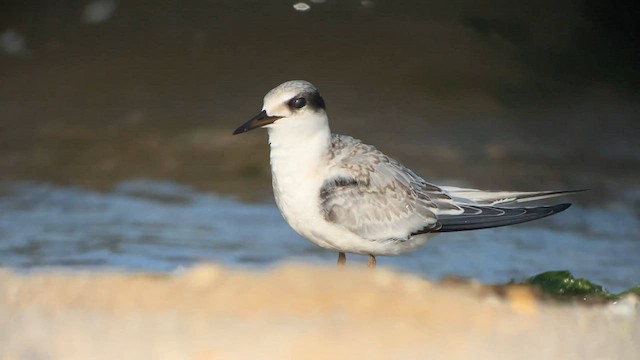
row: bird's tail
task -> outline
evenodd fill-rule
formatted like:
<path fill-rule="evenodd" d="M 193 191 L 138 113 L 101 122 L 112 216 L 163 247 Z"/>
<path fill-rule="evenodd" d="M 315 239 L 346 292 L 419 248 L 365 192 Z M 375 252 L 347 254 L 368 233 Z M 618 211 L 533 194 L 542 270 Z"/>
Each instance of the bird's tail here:
<path fill-rule="evenodd" d="M 558 213 L 567 209 L 572 204 L 568 203 L 564 203 L 556 205 L 535 207 L 513 208 L 508 208 L 488 206 L 484 206 L 462 205 L 463 213 L 458 215 L 445 215 L 438 218 L 439 230 L 431 230 L 435 232 L 447 232 L 471 230 L 504 226 L 526 222 L 538 219 Z"/>

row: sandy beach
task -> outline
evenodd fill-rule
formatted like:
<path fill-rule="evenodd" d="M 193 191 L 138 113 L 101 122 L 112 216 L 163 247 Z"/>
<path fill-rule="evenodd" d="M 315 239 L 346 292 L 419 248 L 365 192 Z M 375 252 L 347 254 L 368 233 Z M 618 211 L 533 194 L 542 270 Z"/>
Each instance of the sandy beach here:
<path fill-rule="evenodd" d="M 372 271 L 355 266 L 343 270 L 287 265 L 261 273 L 227 269 L 209 264 L 178 274 L 164 276 L 139 274 L 97 273 L 18 274 L 4 270 L 0 277 L 0 359 L 256 359 L 308 358 L 313 359 L 364 357 L 371 359 L 398 358 L 465 359 L 635 359 L 640 350 L 640 310 L 637 297 L 632 296 L 615 303 L 600 305 L 562 304 L 538 298 L 529 288 L 521 286 L 505 287 L 498 293 L 488 286 L 470 283 L 431 283 L 411 275 L 392 272 L 383 268 Z"/>

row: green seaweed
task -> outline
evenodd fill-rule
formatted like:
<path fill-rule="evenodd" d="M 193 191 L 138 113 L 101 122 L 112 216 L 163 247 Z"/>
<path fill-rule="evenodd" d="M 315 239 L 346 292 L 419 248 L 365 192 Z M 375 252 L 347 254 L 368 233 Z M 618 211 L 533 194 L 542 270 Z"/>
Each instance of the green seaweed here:
<path fill-rule="evenodd" d="M 528 284 L 539 289 L 544 293 L 560 300 L 581 300 L 590 302 L 593 301 L 615 301 L 628 294 L 632 293 L 640 296 L 640 285 L 637 286 L 618 294 L 613 294 L 601 286 L 593 283 L 586 279 L 580 278 L 576 279 L 569 271 L 564 270 L 562 271 L 550 271 L 539 274 L 529 278 L 522 283 Z"/>

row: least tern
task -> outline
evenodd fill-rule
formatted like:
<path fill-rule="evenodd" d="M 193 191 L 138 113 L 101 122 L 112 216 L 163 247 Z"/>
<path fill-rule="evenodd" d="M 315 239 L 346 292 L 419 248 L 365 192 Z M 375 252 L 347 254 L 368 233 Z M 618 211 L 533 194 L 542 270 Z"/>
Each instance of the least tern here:
<path fill-rule="evenodd" d="M 338 252 L 338 266 L 346 263 L 345 252 L 369 256 L 369 267 L 375 267 L 375 256 L 390 256 L 404 254 L 415 250 L 438 233 L 489 228 L 521 223 L 549 216 L 567 209 L 570 204 L 529 207 L 513 207 L 514 204 L 560 196 L 582 190 L 525 192 L 505 191 L 491 191 L 434 185 L 424 180 L 409 169 L 375 148 L 349 136 L 331 133 L 324 101 L 315 86 L 306 81 L 297 80 L 283 83 L 266 94 L 261 112 L 234 131 L 234 135 L 262 127 L 268 130 L 273 191 L 276 202 L 284 218 L 297 233 L 319 246 Z"/>

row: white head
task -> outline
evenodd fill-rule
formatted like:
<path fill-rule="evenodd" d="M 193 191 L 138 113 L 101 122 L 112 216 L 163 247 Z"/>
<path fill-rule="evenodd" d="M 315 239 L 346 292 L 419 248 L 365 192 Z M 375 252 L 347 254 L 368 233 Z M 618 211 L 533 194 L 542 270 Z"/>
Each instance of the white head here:
<path fill-rule="evenodd" d="M 270 135 L 275 132 L 285 132 L 291 134 L 295 133 L 302 135 L 328 129 L 328 121 L 323 100 L 314 85 L 306 81 L 300 80 L 286 82 L 269 91 L 264 98 L 262 112 L 242 125 L 234 131 L 234 135 L 246 132 L 256 128 L 263 127 L 269 129 Z"/>

